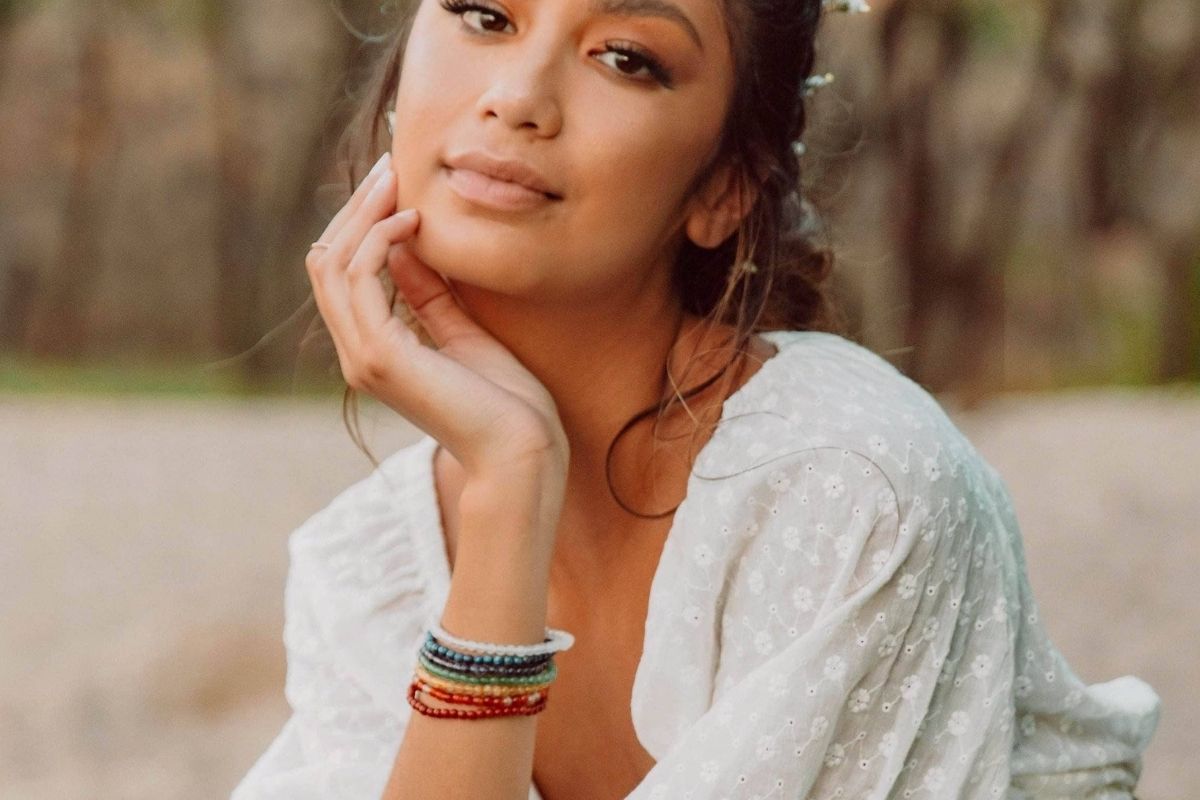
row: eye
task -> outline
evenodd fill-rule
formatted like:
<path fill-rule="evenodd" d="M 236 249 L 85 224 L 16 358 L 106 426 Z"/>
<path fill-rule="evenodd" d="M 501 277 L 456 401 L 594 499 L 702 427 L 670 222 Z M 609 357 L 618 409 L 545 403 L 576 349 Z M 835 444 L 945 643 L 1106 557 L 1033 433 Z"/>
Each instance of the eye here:
<path fill-rule="evenodd" d="M 673 85 L 671 74 L 657 59 L 637 45 L 630 42 L 606 43 L 608 48 L 600 53 L 601 56 L 612 55 L 616 56 L 616 63 L 610 64 L 615 70 L 635 81 L 644 83 L 657 82 L 670 89 Z M 509 20 L 503 13 L 470 0 L 441 0 L 440 5 L 448 12 L 464 18 L 464 23 L 471 32 L 477 34 L 503 32 Z M 470 12 L 478 12 L 481 26 L 470 25 L 465 22 L 465 15 Z M 498 28 L 486 25 L 488 20 L 501 23 Z M 633 70 L 625 69 L 632 65 Z M 639 74 L 646 76 L 639 78 Z"/>
<path fill-rule="evenodd" d="M 483 5 L 465 0 L 443 0 L 440 4 L 449 13 L 464 17 L 467 12 L 479 12 L 480 16 L 493 21 L 500 20 L 507 22 L 507 18 L 502 13 Z M 488 32 L 502 32 L 506 25 L 501 25 L 498 30 L 484 26 L 483 31 Z M 479 29 L 472 25 L 467 25 L 468 29 L 478 33 Z"/>
<path fill-rule="evenodd" d="M 650 78 L 633 78 L 645 82 L 655 81 L 670 89 L 673 85 L 670 72 L 664 68 L 659 61 L 636 45 L 628 42 L 607 43 L 608 49 L 599 54 L 602 56 L 611 54 L 617 56 L 617 61 L 612 67 L 626 76 L 635 76 L 641 72 Z M 623 69 L 631 65 L 634 69 L 630 70 Z"/>

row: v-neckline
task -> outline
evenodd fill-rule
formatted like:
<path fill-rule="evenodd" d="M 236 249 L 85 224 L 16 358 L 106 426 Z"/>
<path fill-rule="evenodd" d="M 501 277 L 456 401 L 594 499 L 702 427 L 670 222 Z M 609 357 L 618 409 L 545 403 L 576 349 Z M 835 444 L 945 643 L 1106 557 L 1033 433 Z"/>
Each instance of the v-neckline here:
<path fill-rule="evenodd" d="M 418 490 L 412 494 L 415 516 L 420 524 L 415 525 L 411 535 L 417 538 L 425 557 L 425 566 L 430 579 L 428 586 L 431 595 L 429 613 L 440 613 L 448 593 L 451 576 L 450 564 L 445 545 L 445 533 L 436 486 L 434 461 L 439 442 L 432 436 L 426 433 L 412 448 L 408 479 L 415 480 Z M 763 331 L 757 334 L 775 346 L 776 350 L 746 382 L 724 400 L 716 429 L 713 434 L 697 453 L 694 463 L 699 464 L 714 446 L 720 434 L 720 425 L 765 382 L 765 375 L 798 335 L 809 331 Z M 696 477 L 694 470 L 686 482 L 685 495 L 676 511 L 664 543 L 664 550 L 676 533 L 677 523 L 685 506 L 694 493 Z M 659 572 L 657 566 L 653 574 L 657 578 Z"/>
<path fill-rule="evenodd" d="M 417 490 L 407 494 L 415 506 L 409 510 L 414 523 L 410 531 L 423 560 L 423 571 L 427 576 L 427 591 L 425 600 L 426 626 L 438 620 L 446 602 L 450 586 L 451 572 L 436 484 L 434 460 L 439 443 L 433 436 L 427 434 L 412 446 L 407 477 L 410 487 Z M 779 367 L 785 350 L 804 334 L 815 332 L 779 330 L 757 333 L 777 349 L 747 381 L 723 401 L 716 429 L 695 456 L 694 464 L 698 464 L 717 447 L 722 425 L 765 385 L 771 369 Z M 694 468 L 687 480 L 684 498 L 676 509 L 651 580 L 652 589 L 659 581 L 663 560 L 671 541 L 678 538 L 679 521 L 684 518 L 683 511 L 695 498 L 698 480 Z M 636 677 L 645 663 L 645 641 L 643 641 L 643 654 L 635 671 Z M 534 800 L 544 800 L 533 783 Z"/>

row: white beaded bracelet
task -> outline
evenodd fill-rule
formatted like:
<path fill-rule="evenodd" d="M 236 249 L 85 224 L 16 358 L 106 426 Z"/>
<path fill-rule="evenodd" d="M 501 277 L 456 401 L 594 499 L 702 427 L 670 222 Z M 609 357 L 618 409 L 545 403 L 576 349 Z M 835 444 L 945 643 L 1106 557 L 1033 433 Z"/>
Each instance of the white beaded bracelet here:
<path fill-rule="evenodd" d="M 509 655 L 541 655 L 568 650 L 575 642 L 572 634 L 564 630 L 546 627 L 546 636 L 550 640 L 539 644 L 525 645 L 508 645 L 473 641 L 456 637 L 446 631 L 437 620 L 431 619 L 427 627 L 434 637 L 440 641 L 464 650 L 474 650 L 486 654 Z"/>

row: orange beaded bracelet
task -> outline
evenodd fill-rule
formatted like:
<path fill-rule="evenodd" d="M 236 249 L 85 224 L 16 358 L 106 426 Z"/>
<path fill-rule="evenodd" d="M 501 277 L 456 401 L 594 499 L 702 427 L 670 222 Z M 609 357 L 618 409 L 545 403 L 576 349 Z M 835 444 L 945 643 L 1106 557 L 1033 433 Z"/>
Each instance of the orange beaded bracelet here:
<path fill-rule="evenodd" d="M 485 708 L 473 711 L 455 708 L 433 708 L 420 701 L 416 695 L 425 690 L 419 682 L 415 681 L 409 685 L 407 697 L 409 704 L 417 711 L 426 716 L 445 718 L 473 719 L 517 715 L 531 715 L 539 713 L 546 707 L 546 697 L 545 693 L 540 701 L 533 705 L 516 705 L 506 708 Z"/>

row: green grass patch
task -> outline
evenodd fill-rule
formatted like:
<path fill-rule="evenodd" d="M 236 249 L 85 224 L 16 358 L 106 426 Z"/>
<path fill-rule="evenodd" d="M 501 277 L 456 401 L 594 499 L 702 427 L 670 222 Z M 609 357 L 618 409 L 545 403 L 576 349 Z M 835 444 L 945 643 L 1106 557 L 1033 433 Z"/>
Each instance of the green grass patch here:
<path fill-rule="evenodd" d="M 84 363 L 41 360 L 0 355 L 0 392 L 18 394 L 127 395 L 205 396 L 279 396 L 338 397 L 344 387 L 339 377 L 310 374 L 253 376 L 238 368 L 207 369 L 203 363 L 175 361 L 166 362 L 132 361 Z"/>

